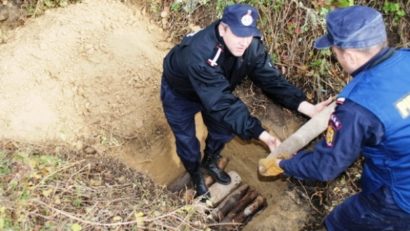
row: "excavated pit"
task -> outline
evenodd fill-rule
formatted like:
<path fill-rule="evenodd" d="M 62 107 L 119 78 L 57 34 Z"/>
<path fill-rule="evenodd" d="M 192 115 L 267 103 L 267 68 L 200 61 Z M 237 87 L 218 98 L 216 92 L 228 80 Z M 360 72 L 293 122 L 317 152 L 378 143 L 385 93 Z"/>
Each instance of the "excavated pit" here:
<path fill-rule="evenodd" d="M 138 9 L 123 4 L 118 1 L 102 0 L 86 0 L 81 3 L 55 10 L 50 10 L 43 16 L 30 20 L 23 26 L 7 34 L 6 42 L 0 46 L 0 74 L 2 81 L 0 88 L 0 139 L 14 140 L 25 143 L 42 143 L 67 144 L 78 149 L 90 148 L 102 153 L 107 153 L 121 160 L 128 165 L 148 175 L 158 184 L 167 185 L 183 174 L 184 170 L 175 152 L 174 140 L 163 114 L 159 97 L 159 90 L 162 67 L 162 59 L 172 45 L 167 42 L 165 33 L 155 25 L 151 23 L 146 15 Z M 226 146 L 222 154 L 230 160 L 225 170 L 237 172 L 241 178 L 243 183 L 256 190 L 266 201 L 267 206 L 247 223 L 243 230 L 298 230 L 303 226 L 306 215 L 307 207 L 297 203 L 293 194 L 287 191 L 287 182 L 280 180 L 274 181 L 260 178 L 257 173 L 257 164 L 259 159 L 267 156 L 267 150 L 259 144 L 252 142 L 245 142 L 237 138 Z M 300 125 L 300 121 L 291 113 L 270 104 L 262 120 L 265 126 L 282 138 L 286 137 Z M 206 135 L 206 129 L 198 122 L 197 133 L 202 145 Z"/>
<path fill-rule="evenodd" d="M 222 153 L 223 157 L 220 162 L 220 167 L 224 167 L 227 172 L 233 172 L 238 174 L 240 178 L 240 183 L 235 186 L 223 186 L 213 181 L 211 177 L 206 175 L 206 183 L 210 188 L 222 186 L 223 190 L 218 190 L 218 198 L 222 193 L 223 199 L 211 207 L 216 208 L 215 213 L 223 214 L 219 215 L 212 214 L 216 220 L 222 223 L 233 223 L 238 222 L 246 224 L 245 226 L 231 226 L 234 231 L 236 227 L 242 230 L 300 230 L 304 224 L 308 209 L 307 205 L 302 204 L 294 193 L 288 190 L 288 183 L 282 179 L 272 178 L 267 178 L 257 174 L 258 160 L 267 156 L 268 152 L 260 143 L 254 142 L 246 142 L 236 137 L 234 140 L 227 144 Z M 300 120 L 294 118 L 290 112 L 284 111 L 275 105 L 271 105 L 267 110 L 266 117 L 262 120 L 266 126 L 283 140 L 293 131 L 300 126 Z M 189 175 L 185 172 L 183 172 L 173 180 L 167 183 L 168 189 L 188 201 L 192 199 L 193 193 Z M 206 129 L 197 117 L 197 134 L 203 148 L 206 135 Z M 254 190 L 255 196 L 243 206 L 242 201 L 249 199 L 249 195 Z M 250 215 L 243 216 L 248 208 L 253 206 L 254 211 Z M 223 204 L 230 200 L 236 200 L 237 204 L 231 206 Z M 237 194 L 241 187 L 248 187 L 245 192 L 239 196 Z M 175 142 L 171 137 L 170 142 Z M 225 231 L 229 226 L 224 226 Z M 223 212 L 220 212 L 222 206 Z"/>

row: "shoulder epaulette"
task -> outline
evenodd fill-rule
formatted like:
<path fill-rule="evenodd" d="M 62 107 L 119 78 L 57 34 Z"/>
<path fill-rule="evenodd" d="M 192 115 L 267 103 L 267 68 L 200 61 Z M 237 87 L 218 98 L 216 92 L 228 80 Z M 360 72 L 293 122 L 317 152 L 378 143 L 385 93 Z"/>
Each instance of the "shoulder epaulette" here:
<path fill-rule="evenodd" d="M 345 100 L 345 98 L 343 97 L 339 98 L 336 99 L 336 104 L 340 105 L 344 104 Z"/>
<path fill-rule="evenodd" d="M 217 60 L 218 60 L 220 56 L 223 51 L 223 48 L 221 44 L 219 44 L 216 46 L 217 50 L 213 58 L 212 59 L 208 59 L 207 62 L 211 67 L 219 66 L 218 65 Z"/>

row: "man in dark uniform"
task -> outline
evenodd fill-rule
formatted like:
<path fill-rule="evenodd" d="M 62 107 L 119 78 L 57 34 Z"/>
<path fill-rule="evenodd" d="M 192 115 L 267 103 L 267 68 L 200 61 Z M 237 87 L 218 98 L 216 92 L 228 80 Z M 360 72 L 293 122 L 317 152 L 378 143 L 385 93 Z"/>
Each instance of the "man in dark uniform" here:
<path fill-rule="evenodd" d="M 176 139 L 177 153 L 186 169 L 190 174 L 198 196 L 209 192 L 200 173 L 201 157 L 199 143 L 195 135 L 195 128 L 194 115 L 198 112 L 202 113 L 203 120 L 208 130 L 202 165 L 218 183 L 227 184 L 231 181 L 229 174 L 218 168 L 217 163 L 224 145 L 236 134 L 244 139 L 258 139 L 262 141 L 272 150 L 280 141 L 268 133 L 261 125 L 260 121 L 251 115 L 243 102 L 232 93 L 235 87 L 247 76 L 269 96 L 274 101 L 290 109 L 297 110 L 306 115 L 311 116 L 322 109 L 328 101 L 313 105 L 305 101 L 304 93 L 286 81 L 276 68 L 272 66 L 270 58 L 260 38 L 260 33 L 256 26 L 258 15 L 257 9 L 241 3 L 225 7 L 223 17 L 197 33 L 188 35 L 168 53 L 164 60 L 164 70 L 161 88 L 161 98 L 166 117 Z"/>
<path fill-rule="evenodd" d="M 283 171 L 285 174 L 299 178 L 327 181 L 335 178 L 357 160 L 361 152 L 365 159 L 361 182 L 363 191 L 354 195 L 335 208 L 326 218 L 325 225 L 328 230 L 410 230 L 410 49 L 394 49 L 387 47 L 386 31 L 382 16 L 379 12 L 372 8 L 361 6 L 355 6 L 335 10 L 327 15 L 327 34 L 316 40 L 315 47 L 320 49 L 330 47 L 344 70 L 353 76 L 353 80 L 347 84 L 338 97 L 335 112 L 331 115 L 325 140 L 317 144 L 313 152 L 300 152 L 290 160 L 277 160 L 277 175 Z"/>

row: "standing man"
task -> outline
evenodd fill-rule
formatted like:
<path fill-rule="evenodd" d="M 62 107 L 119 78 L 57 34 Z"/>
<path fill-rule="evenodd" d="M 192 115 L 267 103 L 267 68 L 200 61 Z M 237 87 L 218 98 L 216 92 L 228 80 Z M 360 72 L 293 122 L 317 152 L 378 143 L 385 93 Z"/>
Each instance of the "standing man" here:
<path fill-rule="evenodd" d="M 198 112 L 202 113 L 203 120 L 208 130 L 202 165 L 217 182 L 224 184 L 229 184 L 231 180 L 229 174 L 218 168 L 217 163 L 224 145 L 232 139 L 235 133 L 243 139 L 258 139 L 263 142 L 272 150 L 281 142 L 269 134 L 261 125 L 260 121 L 256 117 L 251 116 L 245 104 L 232 93 L 235 87 L 247 76 L 273 100 L 282 105 L 310 116 L 323 108 L 327 102 L 313 105 L 306 101 L 303 92 L 287 82 L 275 67 L 273 67 L 270 59 L 260 38 L 261 34 L 255 25 L 259 16 L 256 9 L 246 4 L 235 4 L 225 7 L 222 19 L 218 20 L 199 32 L 187 36 L 167 54 L 164 60 L 164 69 L 161 88 L 161 98 L 166 117 L 176 139 L 177 153 L 186 169 L 190 175 L 198 196 L 206 194 L 208 190 L 200 173 L 201 155 L 199 144 L 195 134 L 195 126 L 194 115 Z"/>
<path fill-rule="evenodd" d="M 361 152 L 365 159 L 361 181 L 362 185 L 362 191 L 346 200 L 338 206 L 326 217 L 325 224 L 328 230 L 410 230 L 410 49 L 394 49 L 387 47 L 386 31 L 381 13 L 372 8 L 361 6 L 336 9 L 327 15 L 327 34 L 316 40 L 315 47 L 319 49 L 330 47 L 344 70 L 353 76 L 353 80 L 344 88 L 338 97 L 335 112 L 331 115 L 326 137 L 321 143 L 317 144 L 313 152 L 300 152 L 290 160 L 276 160 L 278 167 L 277 175 L 283 170 L 285 174 L 300 178 L 327 181 L 335 178 L 357 160 Z"/>

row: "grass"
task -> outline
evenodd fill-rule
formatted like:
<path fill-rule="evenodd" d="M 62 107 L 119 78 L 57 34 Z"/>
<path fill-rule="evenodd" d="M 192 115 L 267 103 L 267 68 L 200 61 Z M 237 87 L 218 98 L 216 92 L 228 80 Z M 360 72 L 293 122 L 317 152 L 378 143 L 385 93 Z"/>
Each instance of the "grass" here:
<path fill-rule="evenodd" d="M 136 230 L 140 229 L 157 230 L 203 230 L 207 229 L 209 221 L 204 209 L 198 205 L 190 204 L 174 196 L 163 187 L 157 185 L 149 178 L 104 155 L 95 154 L 90 156 L 71 151 L 65 147 L 57 147 L 61 151 L 55 152 L 56 148 L 52 147 L 27 146 L 10 142 L 3 142 L 0 147 L 0 230 L 115 230 Z"/>

